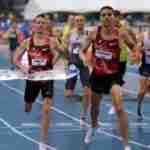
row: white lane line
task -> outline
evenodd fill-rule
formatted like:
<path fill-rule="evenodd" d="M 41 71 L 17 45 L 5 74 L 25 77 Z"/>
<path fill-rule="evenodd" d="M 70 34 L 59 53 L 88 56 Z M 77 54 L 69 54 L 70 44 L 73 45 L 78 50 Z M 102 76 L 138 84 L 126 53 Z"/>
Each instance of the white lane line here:
<path fill-rule="evenodd" d="M 11 86 L 10 86 L 7 84 L 3 82 L 0 82 L 0 84 L 4 86 L 5 87 L 6 87 L 12 91 L 20 95 L 23 95 L 24 94 L 23 91 L 20 90 Z M 130 92 L 132 95 L 136 95 L 136 92 L 135 91 L 131 91 L 127 89 L 122 89 L 128 93 Z M 128 110 L 126 112 L 135 116 L 138 117 L 137 114 Z M 150 120 L 150 117 L 148 117 L 144 115 L 143 114 L 143 119 L 148 120 Z M 107 106 L 111 106 L 111 104 L 106 104 Z M 149 94 L 148 96 L 147 94 L 146 96 L 150 98 Z"/>
<path fill-rule="evenodd" d="M 0 118 L 0 121 L 13 132 L 18 135 L 24 138 L 29 141 L 39 145 L 40 143 L 40 142 L 26 135 L 22 132 L 18 130 L 6 121 L 2 118 Z M 50 150 L 57 150 L 57 149 L 49 145 L 46 145 L 46 147 Z"/>
<path fill-rule="evenodd" d="M 55 108 L 52 109 L 56 111 L 56 112 L 65 116 L 68 118 L 69 118 L 77 122 L 80 122 L 80 120 L 75 117 L 73 117 L 73 116 L 68 114 L 64 112 L 59 109 Z M 103 133 L 105 135 L 112 137 L 121 141 L 122 141 L 122 138 L 120 136 L 116 136 L 116 135 L 110 133 L 103 130 L 98 130 L 98 133 L 101 133 L 99 134 Z M 146 146 L 148 145 L 146 145 L 141 143 L 131 140 L 130 139 L 129 143 L 135 145 L 145 148 L 150 148 Z M 85 123 L 85 124 L 88 128 L 90 125 L 91 124 Z M 101 124 L 101 122 L 98 123 Z"/>
<path fill-rule="evenodd" d="M 68 118 L 69 118 L 74 121 L 80 123 L 80 120 L 77 118 L 71 115 L 70 115 L 59 109 L 54 107 L 52 107 L 53 110 L 58 113 L 62 115 L 67 117 Z M 122 138 L 119 136 L 117 136 L 113 134 L 107 132 L 103 130 L 104 131 L 100 130 L 102 131 L 98 131 L 98 133 L 103 133 L 103 134 L 111 137 L 116 139 L 120 141 L 122 141 Z M 1 84 L 6 87 L 7 87 L 7 88 L 12 90 L 14 92 L 20 94 L 18 95 L 23 95 L 23 92 L 22 91 L 8 85 L 9 84 L 3 83 L 5 84 Z M 150 146 L 149 148 L 147 145 L 131 140 L 130 139 L 129 143 L 135 145 L 136 145 L 143 148 L 148 148 L 149 150 Z M 85 123 L 85 124 L 88 128 L 90 125 L 91 124 Z M 42 104 L 42 102 L 38 100 L 37 102 L 36 100 L 37 103 Z M 100 121 L 99 123 L 101 124 Z"/>
<path fill-rule="evenodd" d="M 122 88 L 125 93 L 132 95 L 136 97 L 137 97 L 137 93 L 138 95 L 137 91 L 127 89 L 127 88 L 124 87 Z M 139 77 L 139 75 L 134 73 L 131 73 L 127 72 L 126 74 L 130 76 L 137 77 Z M 126 110 L 127 113 L 132 115 L 138 117 L 137 114 L 129 110 Z M 150 121 L 150 117 L 143 115 L 143 119 Z M 150 95 L 148 94 L 146 94 L 145 97 L 150 98 Z M 104 104 L 107 106 L 113 106 L 110 104 Z"/>
<path fill-rule="evenodd" d="M 29 129 L 27 127 L 15 126 L 14 127 L 14 128 L 19 129 Z M 9 129 L 7 128 L 9 127 L 4 126 L 0 126 L 0 130 Z M 0 131 L 0 132 L 1 132 L 2 131 Z"/>
<path fill-rule="evenodd" d="M 127 89 L 124 88 L 123 90 L 127 93 L 131 94 L 135 96 L 138 94 L 134 91 L 131 91 Z M 137 116 L 137 114 L 133 112 L 132 112 L 129 110 L 125 111 L 129 114 L 131 114 L 135 116 Z M 148 117 L 144 115 L 143 114 L 143 119 L 150 120 L 150 117 Z M 145 97 L 150 98 L 150 95 L 146 95 Z"/>
<path fill-rule="evenodd" d="M 77 125 L 72 124 L 74 123 L 55 123 L 57 124 L 53 124 L 50 126 L 55 128 L 60 127 L 65 127 L 63 128 L 67 127 L 67 129 L 71 129 L 70 130 L 75 128 L 79 128 L 79 126 Z M 38 123 L 23 123 L 21 124 L 22 128 L 20 126 L 20 129 L 31 129 L 40 128 L 40 124 Z M 140 127 L 146 127 L 150 128 L 150 124 L 146 122 L 129 122 L 130 129 L 132 126 L 132 128 L 135 127 L 133 128 Z M 113 127 L 114 125 L 113 123 L 107 122 L 100 122 L 100 126 L 103 127 L 107 128 L 108 127 Z M 1 126 L 0 128 L 1 130 Z"/>
<path fill-rule="evenodd" d="M 54 133 L 52 134 L 58 133 L 62 133 L 60 134 L 66 133 L 70 133 L 68 134 L 75 132 L 73 133 L 78 133 L 76 132 L 81 133 L 85 132 L 86 131 L 80 128 L 78 129 L 70 129 L 72 130 L 68 129 L 54 129 L 48 132 L 51 134 Z M 15 134 L 11 131 L 1 131 L 0 134 L 0 136 L 12 136 Z M 39 130 L 28 130 L 26 131 L 22 131 L 23 134 L 38 134 L 39 132 Z"/>
<path fill-rule="evenodd" d="M 124 92 L 128 93 L 132 95 L 137 96 L 138 92 L 137 94 L 138 91 L 130 90 L 126 88 L 123 88 Z M 140 77 L 139 74 L 138 74 L 127 72 L 125 76 L 128 75 L 126 76 L 136 77 L 134 78 L 139 78 Z M 150 98 L 150 94 L 147 94 L 144 96 Z"/>
<path fill-rule="evenodd" d="M 149 126 L 149 123 L 143 122 L 139 123 L 141 122 L 133 122 L 129 123 L 129 126 L 136 127 L 145 126 Z"/>
<path fill-rule="evenodd" d="M 128 114 L 132 114 L 130 115 L 136 116 L 136 118 L 138 118 L 137 113 L 131 112 L 131 111 L 127 109 L 125 110 Z M 148 117 L 144 115 L 143 116 L 143 121 L 144 119 L 150 121 L 150 117 Z M 108 103 L 103 105 L 105 105 L 105 106 L 110 108 L 111 106 L 112 108 L 112 104 Z M 114 112 L 114 114 L 115 114 L 115 113 Z"/>
<path fill-rule="evenodd" d="M 52 130 L 49 130 L 49 133 L 63 132 L 67 133 L 65 132 L 82 132 L 86 130 L 83 128 L 78 127 L 80 126 L 73 126 L 70 128 L 59 128 L 55 127 L 57 128 L 52 128 Z M 33 133 L 39 133 L 39 128 L 32 127 L 28 127 L 26 128 L 18 128 L 20 129 L 18 130 L 24 134 Z M 9 128 L 5 126 L 5 127 L 0 128 L 1 129 L 3 130 L 0 130 L 0 135 L 12 135 L 15 133 L 13 132 L 9 129 Z M 16 129 L 19 129 L 15 127 L 13 127 Z"/>
<path fill-rule="evenodd" d="M 128 89 L 124 87 L 122 89 L 124 93 L 125 91 L 125 93 L 135 96 L 136 98 L 138 93 L 134 91 L 128 90 Z M 146 96 L 148 96 L 147 94 Z"/>
<path fill-rule="evenodd" d="M 149 127 L 150 129 L 150 124 L 145 122 L 140 122 L 142 123 L 138 122 L 129 122 L 129 127 L 132 127 L 130 128 L 135 127 Z M 107 128 L 108 127 L 113 127 L 114 125 L 113 123 L 107 122 L 103 122 L 105 123 L 100 122 L 100 126 L 103 127 Z M 115 125 L 115 126 L 116 126 L 117 125 Z"/>
<path fill-rule="evenodd" d="M 126 72 L 126 75 L 132 76 L 139 77 L 139 74 L 130 72 Z"/>
<path fill-rule="evenodd" d="M 53 127 L 75 127 L 75 125 L 74 124 L 70 122 L 65 122 L 67 123 L 63 122 L 58 123 L 52 124 L 50 125 Z M 35 128 L 40 128 L 40 124 L 38 123 L 30 122 L 32 123 L 21 123 L 21 126 L 23 127 L 27 127 L 30 128 L 28 127 Z"/>

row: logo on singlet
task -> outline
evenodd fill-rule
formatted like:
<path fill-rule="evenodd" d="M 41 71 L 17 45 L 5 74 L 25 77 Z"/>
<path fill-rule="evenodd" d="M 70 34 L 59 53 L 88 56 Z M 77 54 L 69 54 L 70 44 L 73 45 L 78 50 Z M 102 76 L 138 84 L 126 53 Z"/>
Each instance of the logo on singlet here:
<path fill-rule="evenodd" d="M 32 65 L 35 66 L 45 66 L 47 64 L 47 60 L 45 59 L 32 59 Z"/>
<path fill-rule="evenodd" d="M 112 52 L 109 52 L 102 50 L 99 49 L 95 51 L 95 55 L 97 58 L 107 60 L 111 60 L 112 58 Z"/>
<path fill-rule="evenodd" d="M 44 52 L 48 52 L 49 50 L 49 48 L 43 48 L 42 51 Z"/>

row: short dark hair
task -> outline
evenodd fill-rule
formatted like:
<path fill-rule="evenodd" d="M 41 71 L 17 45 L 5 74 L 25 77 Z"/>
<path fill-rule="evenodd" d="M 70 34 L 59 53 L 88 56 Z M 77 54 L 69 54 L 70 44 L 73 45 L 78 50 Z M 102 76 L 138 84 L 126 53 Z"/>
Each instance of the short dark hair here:
<path fill-rule="evenodd" d="M 117 17 L 121 17 L 122 15 L 120 11 L 118 10 L 114 10 L 114 16 Z"/>
<path fill-rule="evenodd" d="M 45 18 L 45 14 L 40 14 L 36 16 L 35 16 L 33 20 L 37 18 Z"/>
<path fill-rule="evenodd" d="M 33 22 L 38 18 L 45 18 L 45 15 L 43 14 L 39 14 L 41 15 L 36 15 L 38 16 L 34 17 Z"/>
<path fill-rule="evenodd" d="M 109 9 L 113 11 L 115 10 L 110 6 L 104 6 L 100 9 L 100 13 L 105 9 Z"/>
<path fill-rule="evenodd" d="M 150 17 L 149 15 L 146 19 L 149 24 L 150 22 Z"/>

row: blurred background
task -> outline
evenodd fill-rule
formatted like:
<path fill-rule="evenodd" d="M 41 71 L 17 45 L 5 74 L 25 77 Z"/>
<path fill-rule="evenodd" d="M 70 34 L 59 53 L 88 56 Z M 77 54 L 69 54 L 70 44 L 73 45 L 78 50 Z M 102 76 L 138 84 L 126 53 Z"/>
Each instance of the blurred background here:
<path fill-rule="evenodd" d="M 67 16 L 70 14 L 77 13 L 82 13 L 86 16 L 87 22 L 87 26 L 96 24 L 99 20 L 99 16 L 98 12 L 102 6 L 107 5 L 113 6 L 116 9 L 121 11 L 123 15 L 123 19 L 131 26 L 138 30 L 145 30 L 145 29 L 147 25 L 146 20 L 147 18 L 150 14 L 150 10 L 149 5 L 147 0 L 131 0 L 133 1 L 125 0 L 127 1 L 121 0 L 77 0 L 73 2 L 74 1 L 68 0 L 54 0 L 56 1 L 50 0 L 42 0 L 44 1 L 38 0 L 0 0 L 1 3 L 0 8 L 0 23 L 2 27 L 0 28 L 5 28 L 5 30 L 7 30 L 12 21 L 16 19 L 20 25 L 23 21 L 27 22 L 33 19 L 36 15 L 44 13 L 48 14 L 59 26 L 64 24 L 63 23 L 67 20 Z"/>

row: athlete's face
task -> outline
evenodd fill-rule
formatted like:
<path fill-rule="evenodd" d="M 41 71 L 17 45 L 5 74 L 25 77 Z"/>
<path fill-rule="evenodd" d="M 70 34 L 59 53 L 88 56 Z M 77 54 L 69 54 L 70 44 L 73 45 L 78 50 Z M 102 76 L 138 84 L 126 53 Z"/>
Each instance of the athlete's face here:
<path fill-rule="evenodd" d="M 105 26 L 112 26 L 114 22 L 114 19 L 113 10 L 106 8 L 107 9 L 103 9 L 100 14 L 102 24 Z"/>
<path fill-rule="evenodd" d="M 80 28 L 84 28 L 85 22 L 85 18 L 82 16 L 76 16 L 75 19 L 75 26 L 80 29 Z"/>
<path fill-rule="evenodd" d="M 43 17 L 37 17 L 34 22 L 34 31 L 38 33 L 42 33 L 46 31 L 48 28 L 48 21 Z"/>

